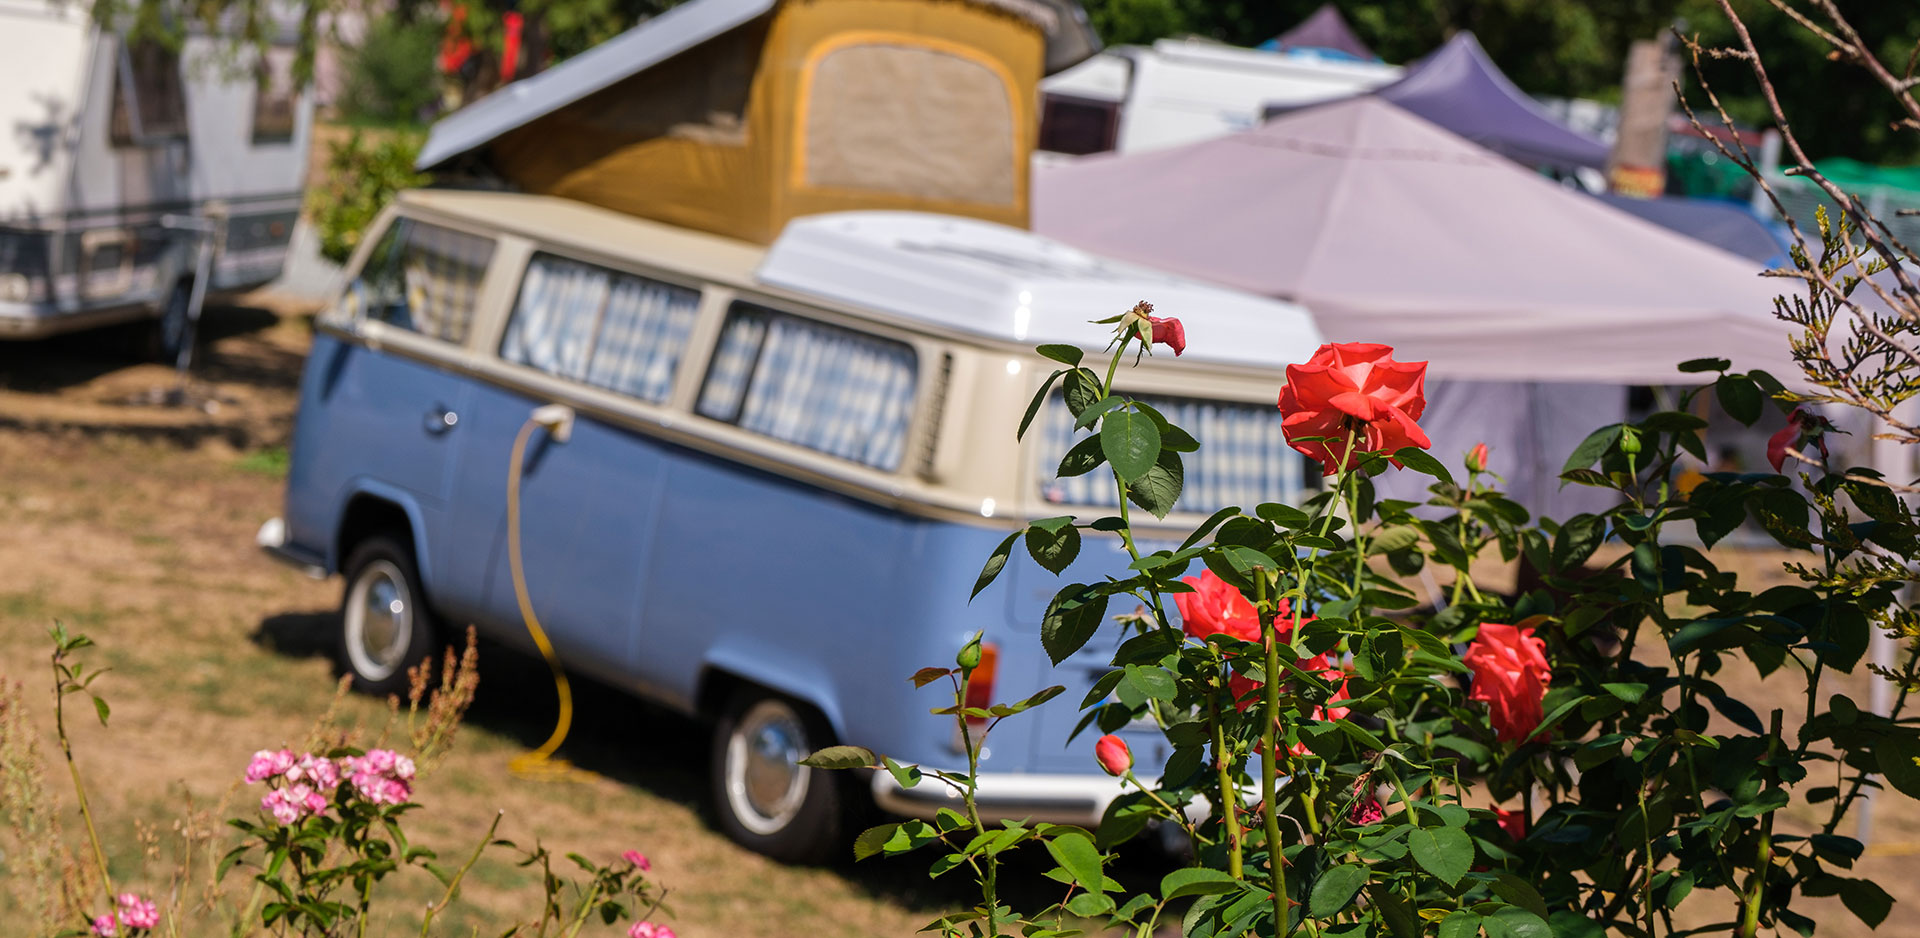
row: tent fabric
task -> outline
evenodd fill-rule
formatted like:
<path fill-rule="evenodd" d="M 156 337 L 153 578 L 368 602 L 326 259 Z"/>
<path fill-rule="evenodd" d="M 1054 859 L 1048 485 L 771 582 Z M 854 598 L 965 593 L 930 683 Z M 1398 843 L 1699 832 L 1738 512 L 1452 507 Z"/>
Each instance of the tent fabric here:
<path fill-rule="evenodd" d="M 1724 200 L 1670 196 L 1648 199 L 1607 192 L 1596 197 L 1615 208 L 1675 232 L 1768 267 L 1779 267 L 1788 264 L 1788 242 L 1783 236 L 1744 205 Z"/>
<path fill-rule="evenodd" d="M 1580 167 L 1604 169 L 1610 152 L 1607 144 L 1573 130 L 1551 116 L 1499 70 L 1470 31 L 1457 33 L 1437 50 L 1410 66 L 1402 78 L 1371 93 L 1524 165 L 1570 169 Z"/>
<path fill-rule="evenodd" d="M 1032 23 L 991 4 L 960 0 L 812 0 L 772 4 L 771 11 L 488 138 L 476 153 L 488 169 L 524 191 L 560 196 L 660 221 L 766 245 L 796 216 L 856 209 L 931 211 L 1026 227 L 1030 159 L 1046 38 Z M 540 76 L 566 76 L 583 55 Z"/>
<path fill-rule="evenodd" d="M 1330 50 L 1364 61 L 1378 61 L 1379 57 L 1358 37 L 1333 3 L 1329 2 L 1322 5 L 1297 25 L 1261 46 L 1285 52 Z"/>
<path fill-rule="evenodd" d="M 1758 277 L 1760 266 L 1647 223 L 1523 169 L 1375 97 L 1359 97 L 1300 111 L 1240 134 L 1166 150 L 1090 157 L 1038 170 L 1033 196 L 1035 231 L 1090 251 L 1304 304 L 1331 340 L 1390 343 L 1401 360 L 1429 360 L 1435 379 L 1665 384 L 1703 379 L 1675 372 L 1678 361 L 1713 354 L 1791 377 L 1786 328 L 1770 314 L 1779 283 Z M 1194 344 L 1208 341 L 1202 324 L 1188 323 Z"/>

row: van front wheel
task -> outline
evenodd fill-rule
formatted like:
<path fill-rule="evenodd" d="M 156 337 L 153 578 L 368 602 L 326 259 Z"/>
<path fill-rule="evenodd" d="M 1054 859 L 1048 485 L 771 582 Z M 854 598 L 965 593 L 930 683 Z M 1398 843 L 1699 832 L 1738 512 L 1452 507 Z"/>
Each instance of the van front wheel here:
<path fill-rule="evenodd" d="M 355 689 L 380 696 L 408 691 L 408 671 L 427 659 L 435 652 L 436 630 L 410 549 L 402 541 L 387 535 L 375 535 L 357 544 L 344 566 L 346 583 L 342 601 L 340 642 L 337 657 L 342 673 L 351 675 Z"/>
<path fill-rule="evenodd" d="M 840 850 L 842 805 L 837 774 L 796 764 L 831 741 L 823 722 L 784 697 L 764 692 L 748 691 L 737 694 L 714 729 L 711 779 L 716 814 L 721 829 L 736 842 L 759 853 L 787 862 L 821 862 Z"/>

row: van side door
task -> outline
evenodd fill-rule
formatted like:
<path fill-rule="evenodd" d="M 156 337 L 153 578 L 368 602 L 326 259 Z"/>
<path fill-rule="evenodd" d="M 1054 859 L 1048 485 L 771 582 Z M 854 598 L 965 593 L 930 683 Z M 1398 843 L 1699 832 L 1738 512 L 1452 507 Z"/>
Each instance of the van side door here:
<path fill-rule="evenodd" d="M 400 216 L 389 225 L 345 290 L 339 326 L 318 331 L 308 362 L 293 446 L 299 455 L 289 485 L 288 522 L 297 541 L 331 545 L 341 511 L 354 494 L 364 492 L 402 505 L 420 520 L 415 552 L 430 594 L 443 594 L 445 566 L 437 550 L 446 542 L 443 525 L 449 488 L 452 447 L 461 434 L 470 380 L 459 367 L 495 242 L 488 238 Z"/>
<path fill-rule="evenodd" d="M 569 663 L 617 683 L 632 685 L 633 640 L 662 474 L 662 443 L 620 419 L 595 412 L 585 399 L 638 420 L 666 403 L 700 307 L 700 290 L 541 252 L 532 255 L 498 345 L 499 363 L 486 366 L 493 379 L 476 385 L 471 434 L 464 440 L 454 496 L 458 576 L 485 579 L 460 589 L 485 598 L 472 617 L 512 640 L 524 635 L 510 568 L 507 534 L 507 482 L 514 441 L 536 407 L 556 401 L 576 403 L 577 416 L 564 443 L 543 428 L 530 431 L 523 455 L 519 494 L 520 542 L 525 582 L 535 614 Z"/>

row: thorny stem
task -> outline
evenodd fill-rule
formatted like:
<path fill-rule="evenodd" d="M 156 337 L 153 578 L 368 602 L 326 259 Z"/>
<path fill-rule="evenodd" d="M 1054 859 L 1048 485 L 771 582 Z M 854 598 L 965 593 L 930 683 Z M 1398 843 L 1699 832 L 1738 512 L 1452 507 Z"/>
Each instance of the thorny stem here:
<path fill-rule="evenodd" d="M 1279 716 L 1279 681 L 1280 669 L 1276 618 L 1268 604 L 1266 576 L 1256 578 L 1256 605 L 1261 621 L 1261 633 L 1265 654 L 1262 710 L 1264 718 L 1261 736 L 1264 750 L 1261 775 L 1264 824 L 1269 859 L 1273 914 L 1276 932 L 1282 938 L 1291 934 L 1286 881 L 1286 863 L 1281 836 L 1277 798 L 1277 780 L 1280 756 L 1277 728 Z"/>
<path fill-rule="evenodd" d="M 1748 879 L 1742 899 L 1740 923 L 1735 933 L 1736 938 L 1755 938 L 1758 932 L 1767 876 L 1771 866 L 1773 810 L 1762 814 L 1753 872 Z M 1763 767 L 1762 775 L 1770 783 L 1778 785 L 1777 774 L 1770 764 L 1776 755 L 1781 739 L 1783 711 L 1777 708 L 1772 710 L 1766 756 L 1769 764 Z"/>
<path fill-rule="evenodd" d="M 1208 716 L 1213 738 L 1214 756 L 1218 782 L 1222 821 L 1225 826 L 1229 844 L 1229 874 L 1236 879 L 1243 879 L 1243 853 L 1242 840 L 1237 814 L 1238 795 L 1233 785 L 1226 749 L 1226 741 L 1218 703 L 1219 693 L 1208 694 Z"/>
<path fill-rule="evenodd" d="M 975 745 L 966 715 L 962 712 L 955 715 L 968 757 L 968 771 L 965 785 L 961 793 L 971 822 L 977 836 L 985 836 L 986 830 L 978 810 L 977 799 L 979 747 Z M 998 937 L 997 855 L 989 852 L 981 881 L 985 908 L 987 938 Z M 964 710 L 973 669 L 963 667 L 956 692 L 956 709 Z M 980 744 L 984 745 L 984 735 Z"/>
<path fill-rule="evenodd" d="M 460 883 L 491 842 L 504 815 L 504 810 L 497 812 L 486 833 L 480 840 L 465 862 L 448 882 L 446 889 L 439 901 L 427 908 L 420 933 L 423 938 L 428 935 L 434 917 L 444 909 L 452 899 Z M 364 931 L 365 912 L 363 907 L 362 916 L 362 928 Z"/>
<path fill-rule="evenodd" d="M 51 655 L 56 687 L 55 711 L 57 736 L 72 780 L 92 851 L 100 873 L 109 909 L 114 905 L 114 889 L 81 777 L 74 758 L 70 738 L 64 726 L 64 700 L 67 694 L 68 672 L 63 664 L 66 648 L 60 647 Z"/>

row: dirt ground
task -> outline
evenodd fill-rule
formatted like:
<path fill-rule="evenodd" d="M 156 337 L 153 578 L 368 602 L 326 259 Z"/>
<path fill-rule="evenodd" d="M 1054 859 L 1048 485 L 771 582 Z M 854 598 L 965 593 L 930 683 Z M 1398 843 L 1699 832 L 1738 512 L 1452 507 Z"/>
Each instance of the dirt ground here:
<path fill-rule="evenodd" d="M 164 891 L 174 845 L 172 824 L 185 803 L 246 805 L 252 795 L 234 784 L 254 749 L 298 744 L 335 697 L 329 651 L 339 584 L 315 582 L 265 559 L 251 542 L 259 522 L 278 513 L 295 392 L 310 327 L 298 310 L 256 299 L 256 305 L 211 311 L 203 360 L 179 407 L 164 402 L 176 383 L 170 370 L 117 358 L 98 334 L 36 344 L 0 344 L 0 679 L 24 682 L 44 756 L 54 760 L 45 631 L 56 619 L 100 642 L 88 660 L 115 669 L 95 686 L 113 703 L 110 729 L 74 715 L 69 720 L 118 883 L 143 891 Z M 703 728 L 600 687 L 581 687 L 575 728 L 562 754 L 584 771 L 578 781 L 527 781 L 508 772 L 507 761 L 544 741 L 552 719 L 552 688 L 541 664 L 483 647 L 481 691 L 452 755 L 418 787 L 414 838 L 449 856 L 466 852 L 502 810 L 501 837 L 609 860 L 628 848 L 649 853 L 681 935 L 698 936 L 902 936 L 969 897 L 957 877 L 928 883 L 924 858 L 813 869 L 784 867 L 738 849 L 715 831 L 704 809 L 706 748 Z M 1872 843 L 1858 869 L 1903 901 L 1877 935 L 1920 937 L 1920 805 L 1897 796 L 1885 797 L 1875 813 Z M 538 909 L 538 880 L 499 850 L 480 860 L 446 924 L 450 933 L 487 932 Z M 417 872 L 377 909 L 377 934 L 396 933 L 439 888 Z M 1835 901 L 1809 902 L 1823 935 L 1851 938 L 1870 933 Z M 79 829 L 63 769 L 49 761 L 44 780 L 70 835 Z M 341 719 L 378 728 L 389 716 L 385 703 L 354 697 L 341 702 Z M 1153 881 L 1167 868 L 1157 857 L 1129 856 L 1119 872 L 1124 880 Z M 1757 577 L 1776 576 L 1778 558 L 1758 553 L 1718 558 Z M 1740 693 L 1775 695 L 1791 710 L 1795 687 L 1741 677 Z M 21 921 L 13 889 L 0 888 L 0 920 Z M 1858 674 L 1833 687 L 1865 704 L 1865 681 Z M 142 847 L 142 826 L 155 827 L 157 848 Z"/>

